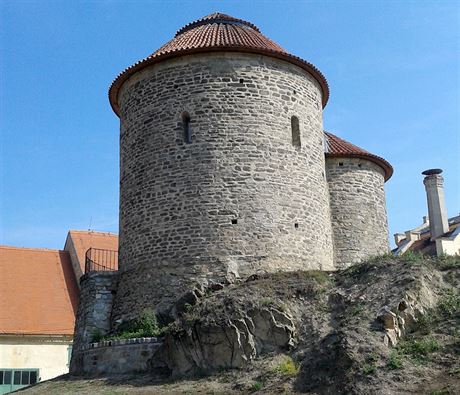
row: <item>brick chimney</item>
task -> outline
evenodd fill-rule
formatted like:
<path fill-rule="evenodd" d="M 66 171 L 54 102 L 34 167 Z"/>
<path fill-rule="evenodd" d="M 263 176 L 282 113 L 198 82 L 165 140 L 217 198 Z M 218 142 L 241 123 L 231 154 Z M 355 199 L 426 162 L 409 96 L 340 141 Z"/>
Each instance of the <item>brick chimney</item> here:
<path fill-rule="evenodd" d="M 447 212 L 445 202 L 443 183 L 444 179 L 441 175 L 443 169 L 430 169 L 421 173 L 425 176 L 424 181 L 427 197 L 429 220 L 431 235 L 431 239 L 433 240 L 449 231 Z"/>

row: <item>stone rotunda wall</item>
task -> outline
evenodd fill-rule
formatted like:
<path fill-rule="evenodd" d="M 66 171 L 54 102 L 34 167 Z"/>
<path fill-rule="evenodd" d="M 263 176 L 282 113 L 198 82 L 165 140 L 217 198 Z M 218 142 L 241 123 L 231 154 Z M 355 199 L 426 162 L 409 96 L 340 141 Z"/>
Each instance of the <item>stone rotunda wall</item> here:
<path fill-rule="evenodd" d="M 287 62 L 260 55 L 229 52 L 192 55 L 161 62 L 134 75 L 121 88 L 119 97 L 121 125 L 120 249 L 119 254 L 121 278 L 113 313 L 113 320 L 135 318 L 144 308 L 156 308 L 157 312 L 165 312 L 179 296 L 197 282 L 217 281 L 225 277 L 244 276 L 262 270 L 334 269 L 331 226 L 323 144 L 321 91 L 318 82 L 304 70 Z M 292 118 L 297 116 L 300 135 L 300 147 L 293 144 L 292 128 L 297 129 L 297 120 Z M 186 129 L 190 131 L 191 144 L 187 142 Z"/>
<path fill-rule="evenodd" d="M 389 251 L 388 229 L 384 187 L 384 169 L 372 162 L 364 159 L 352 158 L 327 158 L 326 163 L 329 188 L 336 264 L 338 268 L 345 268 L 372 256 L 378 255 Z"/>

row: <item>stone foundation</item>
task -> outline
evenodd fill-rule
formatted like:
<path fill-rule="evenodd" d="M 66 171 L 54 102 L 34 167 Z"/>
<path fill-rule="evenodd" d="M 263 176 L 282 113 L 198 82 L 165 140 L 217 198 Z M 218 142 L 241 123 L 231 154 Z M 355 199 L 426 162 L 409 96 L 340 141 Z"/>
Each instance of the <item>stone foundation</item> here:
<path fill-rule="evenodd" d="M 106 376 L 120 374 L 126 374 L 147 372 L 151 370 L 153 364 L 152 360 L 162 344 L 156 337 L 144 338 L 120 340 L 105 341 L 88 345 L 74 353 L 73 357 L 80 361 L 79 369 L 72 372 L 73 374 L 95 376 Z"/>
<path fill-rule="evenodd" d="M 70 372 L 75 373 L 80 372 L 84 365 L 80 357 L 79 351 L 87 347 L 92 342 L 94 337 L 99 335 L 103 335 L 109 332 L 111 328 L 111 317 L 113 300 L 117 291 L 118 281 L 118 272 L 91 272 L 82 276 L 80 280 L 80 297 L 75 328 L 75 333 Z"/>

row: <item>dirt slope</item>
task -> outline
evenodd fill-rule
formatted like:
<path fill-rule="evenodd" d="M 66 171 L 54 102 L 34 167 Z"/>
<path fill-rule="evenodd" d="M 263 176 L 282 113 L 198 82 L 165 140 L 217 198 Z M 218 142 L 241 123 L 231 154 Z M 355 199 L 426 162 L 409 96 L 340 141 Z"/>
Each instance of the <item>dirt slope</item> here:
<path fill-rule="evenodd" d="M 153 375 L 91 379 L 62 377 L 25 389 L 24 393 L 49 394 L 101 394 L 124 393 L 154 394 L 177 393 L 229 394 L 234 393 L 385 394 L 456 394 L 460 385 L 460 258 L 448 257 L 432 259 L 409 255 L 402 258 L 382 256 L 340 272 L 306 272 L 263 274 L 232 284 L 200 290 L 192 303 L 185 304 L 178 320 L 169 326 L 166 332 L 163 355 L 172 376 L 160 380 Z"/>

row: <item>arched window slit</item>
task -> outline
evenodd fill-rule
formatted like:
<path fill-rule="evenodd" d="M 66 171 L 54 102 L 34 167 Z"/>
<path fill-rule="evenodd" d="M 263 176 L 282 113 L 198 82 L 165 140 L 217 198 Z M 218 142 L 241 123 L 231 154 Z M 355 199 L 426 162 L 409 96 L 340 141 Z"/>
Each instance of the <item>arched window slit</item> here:
<path fill-rule="evenodd" d="M 292 145 L 297 148 L 301 148 L 301 141 L 299 124 L 299 120 L 297 116 L 292 116 L 291 119 L 291 127 L 292 141 Z"/>
<path fill-rule="evenodd" d="M 184 135 L 184 139 L 185 143 L 190 144 L 192 143 L 192 136 L 190 124 L 190 116 L 187 112 L 183 112 L 182 115 L 182 123 Z"/>

